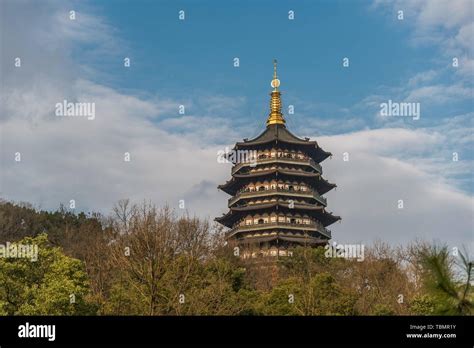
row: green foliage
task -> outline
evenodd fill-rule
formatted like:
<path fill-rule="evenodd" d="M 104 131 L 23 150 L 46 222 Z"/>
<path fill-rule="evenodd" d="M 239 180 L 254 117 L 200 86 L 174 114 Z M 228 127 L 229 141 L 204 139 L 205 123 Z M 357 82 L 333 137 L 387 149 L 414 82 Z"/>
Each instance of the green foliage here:
<path fill-rule="evenodd" d="M 266 315 L 297 315 L 298 313 L 297 309 L 294 303 L 295 297 L 299 295 L 299 287 L 301 283 L 298 279 L 290 278 L 279 282 L 269 293 L 264 295 L 263 299 L 263 303 L 259 304 L 259 310 Z"/>
<path fill-rule="evenodd" d="M 4 285 L 0 289 L 0 313 L 7 315 L 83 315 L 94 314 L 95 306 L 87 302 L 89 291 L 88 279 L 82 261 L 65 256 L 58 247 L 50 247 L 46 234 L 41 234 L 36 237 L 28 237 L 21 240 L 18 244 L 38 246 L 38 260 L 34 262 L 27 258 L 0 258 L 0 284 Z M 75 303 L 70 302 L 73 294 Z"/>
<path fill-rule="evenodd" d="M 114 210 L 116 216 L 106 220 L 97 215 L 74 214 L 62 208 L 54 212 L 37 211 L 28 205 L 18 205 L 0 201 L 0 243 L 18 241 L 22 244 L 36 244 L 39 248 L 39 258 L 36 262 L 23 258 L 0 258 L 0 315 L 286 315 L 435 315 L 472 314 L 472 263 L 463 252 L 459 256 L 457 266 L 445 247 L 415 245 L 411 251 L 397 257 L 394 249 L 386 246 L 367 248 L 364 262 L 328 257 L 324 248 L 301 247 L 294 249 L 292 257 L 267 258 L 243 260 L 235 256 L 231 247 L 225 245 L 222 230 L 210 226 L 206 221 L 186 216 L 177 218 L 169 208 L 158 209 L 153 205 L 131 206 L 125 199 Z M 75 297 L 75 303 L 70 303 L 72 293 Z"/>
<path fill-rule="evenodd" d="M 320 273 L 314 275 L 307 281 L 303 278 L 292 277 L 284 280 L 274 287 L 266 297 L 262 310 L 263 313 L 269 315 L 350 315 L 354 314 L 354 306 L 357 298 L 352 294 L 346 292 L 341 286 L 337 284 L 334 278 L 329 273 Z"/>
<path fill-rule="evenodd" d="M 142 310 L 148 306 L 143 295 L 142 297 L 131 282 L 123 280 L 115 281 L 109 290 L 107 299 L 103 304 L 100 313 L 106 315 L 143 315 L 147 314 Z"/>
<path fill-rule="evenodd" d="M 76 214 L 67 210 L 61 205 L 60 209 L 53 212 L 45 211 L 36 211 L 31 205 L 23 203 L 19 205 L 8 202 L 4 202 L 0 200 L 0 243 L 11 242 L 18 241 L 26 237 L 34 237 L 42 233 L 46 233 L 51 244 L 62 247 L 66 254 L 82 259 L 85 257 L 84 252 L 96 236 L 102 234 L 103 230 L 99 214 L 87 214 L 82 213 Z"/>
<path fill-rule="evenodd" d="M 410 309 L 413 314 L 420 315 L 433 315 L 435 312 L 436 303 L 434 298 L 429 295 L 424 294 L 422 295 L 416 296 L 412 301 L 410 307 Z"/>
<path fill-rule="evenodd" d="M 474 308 L 473 303 L 471 286 L 472 272 L 472 263 L 464 253 L 460 253 L 461 262 L 460 266 L 464 272 L 465 280 L 461 281 L 454 277 L 453 261 L 446 246 L 441 246 L 434 245 L 425 247 L 420 250 L 420 261 L 424 269 L 423 279 L 425 288 L 428 293 L 434 300 L 434 307 L 433 314 L 442 315 L 468 315 L 472 314 Z"/>
<path fill-rule="evenodd" d="M 396 314 L 395 313 L 392 308 L 385 304 L 377 304 L 374 306 L 373 313 L 375 315 L 384 316 L 388 316 Z"/>

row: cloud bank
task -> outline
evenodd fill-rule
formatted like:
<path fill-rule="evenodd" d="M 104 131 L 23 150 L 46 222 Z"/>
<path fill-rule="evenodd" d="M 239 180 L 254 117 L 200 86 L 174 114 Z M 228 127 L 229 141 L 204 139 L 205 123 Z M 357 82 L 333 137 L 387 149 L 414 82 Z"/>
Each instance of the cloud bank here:
<path fill-rule="evenodd" d="M 8 2 L 2 21 L 2 37 L 6 37 L 2 51 L 2 73 L 5 77 L 2 87 L 0 113 L 1 137 L 1 196 L 5 199 L 30 202 L 43 209 L 54 209 L 74 198 L 78 210 L 108 212 L 116 200 L 130 198 L 135 201 L 150 200 L 160 205 L 167 203 L 177 210 L 181 199 L 190 213 L 212 218 L 226 211 L 227 195 L 217 190 L 217 185 L 230 178 L 230 166 L 217 163 L 217 151 L 255 133 L 255 129 L 233 117 L 246 102 L 243 97 L 209 96 L 193 96 L 188 104 L 197 106 L 182 116 L 177 111 L 181 102 L 163 95 L 144 96 L 125 92 L 95 81 L 92 68 L 85 63 L 86 57 L 74 58 L 77 47 L 86 42 L 90 45 L 87 54 L 89 58 L 120 51 L 116 31 L 101 18 L 87 13 L 79 13 L 77 21 L 72 24 L 67 18 L 69 6 L 38 6 L 38 10 Z M 472 243 L 473 219 L 473 201 L 471 196 L 460 188 L 469 165 L 463 157 L 466 147 L 472 144 L 472 113 L 449 119 L 437 127 L 410 129 L 396 125 L 378 129 L 360 129 L 350 133 L 318 137 L 319 144 L 334 154 L 333 158 L 322 163 L 326 178 L 338 185 L 337 190 L 328 193 L 329 209 L 342 216 L 342 222 L 330 227 L 337 242 L 371 242 L 378 238 L 391 243 L 405 243 L 418 238 L 440 240 L 456 246 Z M 55 117 L 53 105 L 65 99 L 80 102 L 94 102 L 96 106 L 96 119 Z M 465 42 L 465 23 L 463 18 L 449 18 L 448 28 L 459 28 L 456 41 Z M 425 13 L 416 18 L 422 29 L 429 26 L 439 17 L 423 6 Z M 429 72 L 411 79 L 411 87 L 431 81 L 435 72 Z M 319 122 L 308 122 L 300 135 L 304 136 L 318 134 Z M 36 30 L 15 24 L 29 20 L 37 22 Z M 15 68 L 12 63 L 17 55 L 22 57 L 22 68 Z M 451 154 L 457 150 L 461 161 L 453 162 Z M 40 23 L 54 23 L 54 31 L 44 27 Z M 418 88 L 414 93 L 436 93 Z M 353 125 L 360 127 L 359 118 L 353 117 Z M 398 209 L 398 200 L 404 200 L 404 209 Z M 21 162 L 14 161 L 18 151 L 21 155 Z M 349 153 L 349 161 L 342 160 L 345 152 Z M 130 154 L 130 162 L 123 161 L 126 153 Z M 235 110 L 229 115 L 223 115 L 223 110 Z"/>

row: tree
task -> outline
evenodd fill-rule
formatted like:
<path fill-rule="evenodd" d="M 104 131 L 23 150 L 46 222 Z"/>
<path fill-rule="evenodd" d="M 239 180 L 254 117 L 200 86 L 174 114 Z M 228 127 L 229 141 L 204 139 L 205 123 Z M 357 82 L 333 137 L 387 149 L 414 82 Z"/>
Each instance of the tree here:
<path fill-rule="evenodd" d="M 0 314 L 7 315 L 25 314 L 66 315 L 82 314 L 117 315 L 399 315 L 413 314 L 430 315 L 472 314 L 473 305 L 472 280 L 472 261 L 462 251 L 457 261 L 448 253 L 448 249 L 420 242 L 404 247 L 394 248 L 379 242 L 365 249 L 363 261 L 326 256 L 324 248 L 299 247 L 294 249 L 291 257 L 269 257 L 240 259 L 234 245 L 226 243 L 224 229 L 204 220 L 184 214 L 180 217 L 167 207 L 160 209 L 149 203 L 132 204 L 127 200 L 119 201 L 113 210 L 114 216 L 105 218 L 98 214 L 73 213 L 62 207 L 56 211 L 39 211 L 27 204 L 14 204 L 0 200 L 0 249 L 6 241 L 17 241 L 22 244 L 37 244 L 39 248 L 39 260 L 35 262 L 24 258 L 4 258 L 0 252 Z"/>
<path fill-rule="evenodd" d="M 444 315 L 471 315 L 473 311 L 473 296 L 471 288 L 471 282 L 473 270 L 473 262 L 468 258 L 467 253 L 459 252 L 460 261 L 455 262 L 449 253 L 447 246 L 430 245 L 422 247 L 419 252 L 420 263 L 423 267 L 423 283 L 427 292 L 434 301 L 434 307 L 433 314 Z M 460 277 L 456 277 L 454 266 L 458 266 L 462 273 Z"/>
<path fill-rule="evenodd" d="M 329 273 L 324 272 L 315 274 L 306 282 L 302 277 L 298 278 L 287 278 L 277 284 L 267 296 L 263 309 L 263 314 L 276 315 L 303 315 L 307 316 L 318 315 L 353 315 L 356 298 L 353 294 L 346 292 Z"/>
<path fill-rule="evenodd" d="M 131 301 L 128 308 L 134 308 L 135 312 L 130 314 L 154 315 L 161 314 L 181 314 L 186 307 L 182 305 L 202 270 L 204 261 L 209 257 L 210 239 L 210 227 L 208 223 L 199 219 L 186 216 L 179 218 L 167 207 L 158 210 L 154 205 L 144 203 L 140 206 L 135 205 L 130 207 L 123 202 L 119 208 L 115 210 L 118 219 L 113 224 L 113 228 L 117 229 L 116 238 L 110 249 L 113 268 L 118 273 L 114 286 L 114 295 L 116 299 L 125 299 L 127 303 Z M 118 308 L 123 305 L 119 301 L 114 308 Z M 126 293 L 120 290 L 123 286 L 127 287 Z"/>
<path fill-rule="evenodd" d="M 5 258 L 0 258 L 0 301 L 0 313 L 6 315 L 86 315 L 95 314 L 96 306 L 87 300 L 90 293 L 89 284 L 83 263 L 79 260 L 67 256 L 57 247 L 51 247 L 46 234 L 41 234 L 36 237 L 27 237 L 18 242 L 15 246 L 37 246 L 37 262 L 25 257 Z"/>

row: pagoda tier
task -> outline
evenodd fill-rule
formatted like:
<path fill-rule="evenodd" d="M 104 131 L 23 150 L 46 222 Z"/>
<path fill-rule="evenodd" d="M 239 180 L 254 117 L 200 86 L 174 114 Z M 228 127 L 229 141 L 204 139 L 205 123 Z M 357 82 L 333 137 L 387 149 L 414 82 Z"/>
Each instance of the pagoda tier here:
<path fill-rule="evenodd" d="M 276 200 L 279 197 L 284 197 L 285 199 L 309 203 L 318 203 L 326 207 L 327 204 L 327 200 L 315 191 L 310 189 L 303 183 L 294 182 L 292 183 L 273 182 L 267 183 L 269 182 L 258 183 L 254 186 L 247 186 L 229 199 L 228 204 L 229 208 L 237 206 L 240 206 L 255 202 Z"/>
<path fill-rule="evenodd" d="M 293 167 L 299 170 L 311 171 L 315 171 L 322 174 L 322 169 L 321 165 L 310 158 L 305 156 L 300 153 L 285 152 L 282 150 L 276 150 L 270 149 L 267 151 L 256 151 L 256 154 L 259 164 L 265 164 L 269 167 L 277 164 L 284 167 Z M 248 162 L 241 162 L 237 164 L 232 168 L 231 173 L 232 175 L 236 174 L 249 173 L 255 164 L 255 162 L 246 161 Z"/>
<path fill-rule="evenodd" d="M 284 124 L 269 124 L 264 132 L 252 140 L 243 139 L 245 141 L 236 143 L 234 150 L 262 149 L 280 146 L 280 147 L 284 146 L 290 150 L 301 150 L 314 160 L 317 163 L 321 162 L 332 155 L 331 153 L 325 151 L 319 147 L 317 141 L 311 141 L 307 138 L 301 139 L 297 137 L 287 130 Z"/>
<path fill-rule="evenodd" d="M 329 182 L 322 178 L 321 174 L 317 173 L 294 170 L 290 170 L 277 168 L 278 169 L 256 170 L 255 172 L 243 174 L 235 174 L 232 179 L 223 184 L 218 186 L 219 189 L 231 195 L 236 195 L 243 186 L 248 185 L 254 182 L 275 179 L 287 180 L 292 181 L 297 180 L 305 182 L 320 194 L 325 194 L 337 186 Z"/>
<path fill-rule="evenodd" d="M 226 155 L 227 159 L 234 164 L 231 171 L 232 179 L 217 187 L 232 196 L 228 202 L 229 212 L 214 220 L 231 229 L 226 234 L 229 242 L 235 243 L 246 250 L 243 256 L 270 255 L 288 255 L 288 249 L 300 245 L 316 246 L 326 244 L 331 237 L 331 232 L 326 227 L 341 219 L 326 210 L 327 200 L 321 196 L 337 186 L 323 179 L 323 171 L 320 163 L 332 155 L 325 151 L 314 141 L 298 138 L 286 129 L 285 121 L 281 112 L 281 103 L 279 87 L 280 83 L 276 75 L 276 64 L 271 94 L 270 111 L 265 131 L 252 140 L 245 140 L 236 144 L 231 152 Z"/>
<path fill-rule="evenodd" d="M 277 243 L 282 236 L 295 238 L 300 240 L 305 239 L 314 239 L 316 243 L 321 244 L 321 242 L 327 243 L 327 240 L 331 238 L 331 232 L 316 223 L 307 224 L 299 226 L 298 224 L 281 222 L 264 224 L 256 226 L 237 226 L 231 230 L 227 235 L 227 239 L 235 238 L 240 242 L 250 242 L 250 239 L 256 237 L 265 237 L 268 242 L 273 242 Z"/>
<path fill-rule="evenodd" d="M 257 213 L 259 214 L 268 213 L 272 211 L 282 212 L 282 214 L 292 215 L 297 211 L 316 219 L 321 222 L 323 226 L 327 226 L 339 220 L 340 217 L 332 215 L 332 213 L 326 211 L 325 207 L 306 203 L 298 203 L 294 201 L 290 203 L 285 198 L 277 201 L 273 201 L 251 204 L 240 206 L 231 207 L 229 212 L 218 218 L 215 220 L 227 227 L 232 227 L 235 223 L 244 219 L 244 217 L 249 215 L 249 213 Z"/>

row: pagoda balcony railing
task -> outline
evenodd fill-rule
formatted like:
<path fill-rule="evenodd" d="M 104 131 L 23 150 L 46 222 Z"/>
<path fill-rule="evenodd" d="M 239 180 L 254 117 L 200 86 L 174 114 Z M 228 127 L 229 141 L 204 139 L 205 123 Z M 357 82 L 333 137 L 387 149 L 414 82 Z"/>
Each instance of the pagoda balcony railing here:
<path fill-rule="evenodd" d="M 269 222 L 271 223 L 266 223 L 246 225 L 240 225 L 233 228 L 227 233 L 227 238 L 237 233 L 251 231 L 256 231 L 265 230 L 269 229 L 282 227 L 286 229 L 292 229 L 300 231 L 303 230 L 319 232 L 320 233 L 328 238 L 331 238 L 331 231 L 323 226 L 322 224 L 318 223 L 303 224 L 283 222 Z"/>
<path fill-rule="evenodd" d="M 231 173 L 233 175 L 239 170 L 243 167 L 261 164 L 272 163 L 285 163 L 292 164 L 296 163 L 303 164 L 309 164 L 310 166 L 321 174 L 322 174 L 322 168 L 320 164 L 315 162 L 312 158 L 295 158 L 284 156 L 279 156 L 275 157 L 265 156 L 263 157 L 259 156 L 255 163 L 251 161 L 241 162 L 237 164 L 232 168 Z"/>
<path fill-rule="evenodd" d="M 318 194 L 316 191 L 310 190 L 305 191 L 297 190 L 292 190 L 280 188 L 274 189 L 258 190 L 254 191 L 244 190 L 239 192 L 228 200 L 229 207 L 239 200 L 243 198 L 249 198 L 265 196 L 278 193 L 283 193 L 297 197 L 313 198 L 323 205 L 327 207 L 327 199 Z"/>

